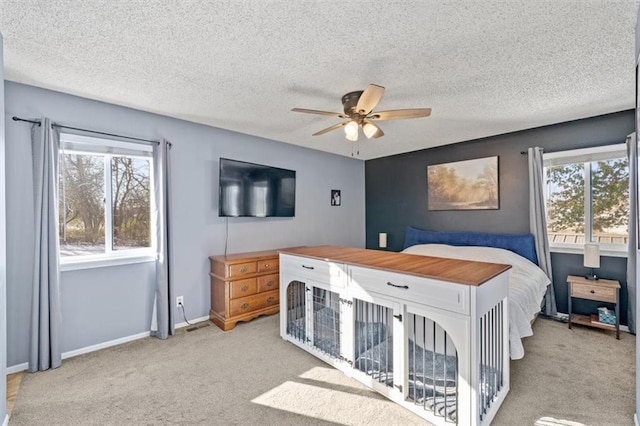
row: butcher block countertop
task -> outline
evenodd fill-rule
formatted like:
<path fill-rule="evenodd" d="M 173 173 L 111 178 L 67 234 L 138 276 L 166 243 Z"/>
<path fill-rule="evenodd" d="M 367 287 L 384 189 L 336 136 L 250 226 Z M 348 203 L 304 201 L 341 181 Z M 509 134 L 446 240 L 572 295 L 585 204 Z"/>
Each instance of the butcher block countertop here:
<path fill-rule="evenodd" d="M 511 268 L 511 265 L 462 260 L 426 256 L 367 249 L 325 245 L 323 246 L 312 246 L 287 249 L 279 249 L 280 253 L 306 257 L 321 260 L 406 274 L 466 285 L 478 286 Z"/>

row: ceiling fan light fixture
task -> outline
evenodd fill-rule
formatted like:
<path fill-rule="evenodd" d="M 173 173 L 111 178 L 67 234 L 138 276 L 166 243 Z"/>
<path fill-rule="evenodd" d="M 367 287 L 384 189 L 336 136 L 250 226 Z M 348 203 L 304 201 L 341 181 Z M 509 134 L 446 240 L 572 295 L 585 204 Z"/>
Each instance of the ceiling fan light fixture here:
<path fill-rule="evenodd" d="M 344 129 L 345 133 L 347 136 L 351 136 L 356 135 L 356 139 L 357 139 L 358 129 L 358 123 L 354 121 L 351 121 L 345 125 Z"/>
<path fill-rule="evenodd" d="M 346 139 L 350 141 L 355 142 L 358 140 L 358 134 L 357 132 L 353 134 L 346 134 Z"/>
<path fill-rule="evenodd" d="M 375 137 L 379 130 L 379 128 L 374 125 L 370 123 L 365 123 L 363 126 L 363 132 L 368 139 L 370 139 L 373 137 Z"/>
<path fill-rule="evenodd" d="M 383 95 L 385 87 L 373 84 L 369 84 L 365 90 L 353 91 L 346 94 L 342 97 L 342 104 L 344 113 L 298 108 L 293 108 L 292 111 L 303 113 L 335 117 L 345 120 L 314 133 L 313 136 L 319 136 L 342 127 L 345 133 L 346 139 L 354 142 L 358 140 L 360 127 L 362 127 L 363 133 L 368 139 L 378 139 L 386 134 L 376 123 L 380 121 L 419 118 L 431 116 L 431 108 L 414 108 L 379 111 L 374 111 Z"/>

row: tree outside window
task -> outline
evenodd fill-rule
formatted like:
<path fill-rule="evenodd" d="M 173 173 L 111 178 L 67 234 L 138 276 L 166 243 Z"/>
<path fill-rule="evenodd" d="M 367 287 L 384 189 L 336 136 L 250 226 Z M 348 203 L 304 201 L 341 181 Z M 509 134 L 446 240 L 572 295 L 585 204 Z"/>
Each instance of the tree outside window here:
<path fill-rule="evenodd" d="M 571 244 L 582 245 L 586 242 L 594 242 L 606 245 L 617 245 L 621 247 L 626 245 L 628 236 L 629 192 L 628 158 L 619 156 L 615 158 L 595 159 L 591 161 L 567 162 L 546 166 L 547 198 L 547 225 L 550 244 Z"/>
<path fill-rule="evenodd" d="M 151 181 L 150 158 L 76 151 L 62 148 L 59 159 L 59 225 L 61 257 L 107 254 L 117 251 L 145 248 L 151 247 Z"/>

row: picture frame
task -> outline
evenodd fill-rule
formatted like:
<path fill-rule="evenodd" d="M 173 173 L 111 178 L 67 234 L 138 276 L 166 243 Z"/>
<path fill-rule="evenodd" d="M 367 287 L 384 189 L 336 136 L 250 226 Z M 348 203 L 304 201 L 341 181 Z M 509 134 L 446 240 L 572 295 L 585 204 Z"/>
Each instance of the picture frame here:
<path fill-rule="evenodd" d="M 340 206 L 341 204 L 341 190 L 336 189 L 332 189 L 331 191 L 331 195 L 330 202 L 331 206 Z"/>
<path fill-rule="evenodd" d="M 497 156 L 460 161 L 427 166 L 427 199 L 428 211 L 482 210 L 499 210 L 499 160 Z"/>

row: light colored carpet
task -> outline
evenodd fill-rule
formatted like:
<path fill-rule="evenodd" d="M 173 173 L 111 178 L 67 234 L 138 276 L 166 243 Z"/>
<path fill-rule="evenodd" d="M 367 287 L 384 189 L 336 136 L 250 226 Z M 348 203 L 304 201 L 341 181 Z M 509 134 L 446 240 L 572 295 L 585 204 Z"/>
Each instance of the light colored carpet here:
<path fill-rule="evenodd" d="M 166 341 L 149 338 L 66 360 L 57 370 L 28 375 L 24 378 L 9 425 L 304 425 L 401 425 L 426 424 L 420 418 L 373 392 L 312 356 L 281 339 L 278 333 L 278 315 L 245 322 L 226 334 L 213 325 L 190 332 L 179 330 L 176 336 Z M 575 422 L 591 425 L 632 425 L 635 399 L 635 337 L 624 333 L 619 342 L 609 333 L 578 327 L 568 331 L 565 324 L 540 318 L 534 325 L 534 336 L 525 340 L 526 358 L 511 362 L 511 389 L 493 424 L 498 425 L 566 425 Z"/>

